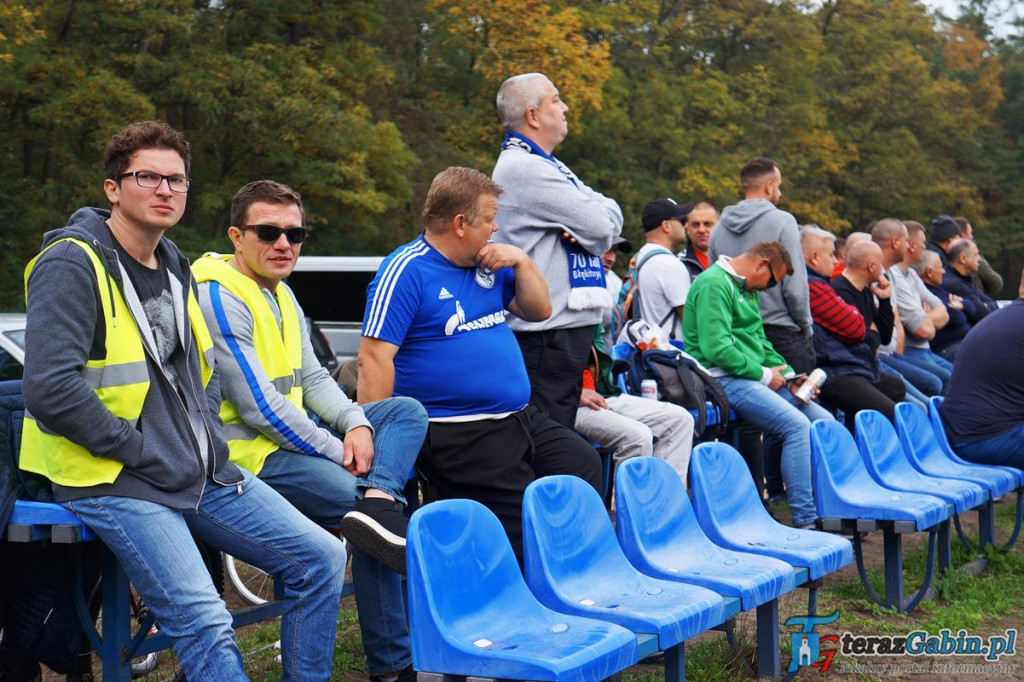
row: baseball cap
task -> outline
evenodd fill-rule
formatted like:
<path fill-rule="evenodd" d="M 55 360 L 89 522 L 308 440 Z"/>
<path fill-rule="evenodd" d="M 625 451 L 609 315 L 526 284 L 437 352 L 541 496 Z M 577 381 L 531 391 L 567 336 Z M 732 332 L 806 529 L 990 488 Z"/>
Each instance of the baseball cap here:
<path fill-rule="evenodd" d="M 683 222 L 694 206 L 692 202 L 681 205 L 671 198 L 659 198 L 648 203 L 643 212 L 642 225 L 645 231 L 650 231 L 660 226 L 663 221 L 676 219 Z"/>
<path fill-rule="evenodd" d="M 627 239 L 620 235 L 613 238 L 611 248 L 626 254 L 632 253 L 634 249 L 633 244 Z"/>

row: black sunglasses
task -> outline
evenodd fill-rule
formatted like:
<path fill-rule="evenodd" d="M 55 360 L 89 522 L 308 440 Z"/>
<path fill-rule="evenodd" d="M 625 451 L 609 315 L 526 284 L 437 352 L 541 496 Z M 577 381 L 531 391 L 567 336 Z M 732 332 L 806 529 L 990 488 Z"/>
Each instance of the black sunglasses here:
<path fill-rule="evenodd" d="M 303 227 L 291 227 L 285 228 L 264 224 L 239 225 L 240 230 L 255 230 L 258 238 L 261 242 L 273 243 L 277 241 L 283 233 L 290 244 L 299 244 L 303 242 L 307 235 L 307 228 Z"/>
<path fill-rule="evenodd" d="M 768 265 L 770 274 L 770 277 L 766 287 L 768 289 L 775 287 L 779 283 L 775 275 L 774 270 L 769 263 Z"/>

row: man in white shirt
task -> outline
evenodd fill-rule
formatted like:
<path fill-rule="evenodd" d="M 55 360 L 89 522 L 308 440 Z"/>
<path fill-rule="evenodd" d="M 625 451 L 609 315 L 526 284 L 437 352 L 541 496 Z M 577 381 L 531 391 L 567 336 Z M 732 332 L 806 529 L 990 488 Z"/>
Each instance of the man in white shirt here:
<path fill-rule="evenodd" d="M 637 263 L 637 304 L 640 316 L 650 324 L 660 326 L 667 339 L 682 339 L 681 323 L 686 297 L 690 287 L 690 277 L 686 266 L 675 256 L 675 252 L 686 243 L 685 221 L 694 204 L 679 205 L 672 198 L 661 198 L 651 201 L 644 210 L 642 222 L 647 242 L 638 252 L 635 258 Z M 664 253 L 673 257 L 664 258 Z"/>

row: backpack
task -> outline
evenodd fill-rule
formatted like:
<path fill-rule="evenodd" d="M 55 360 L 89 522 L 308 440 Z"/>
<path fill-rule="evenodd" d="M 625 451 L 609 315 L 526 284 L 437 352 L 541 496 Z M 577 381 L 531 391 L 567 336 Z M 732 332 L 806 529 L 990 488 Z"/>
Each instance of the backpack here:
<path fill-rule="evenodd" d="M 633 350 L 628 358 L 628 386 L 631 394 L 639 395 L 642 381 L 649 379 L 655 380 L 662 399 L 697 412 L 694 429 L 695 433 L 707 439 L 719 437 L 725 433 L 729 424 L 729 402 L 723 387 L 695 359 L 679 350 L 663 350 L 654 349 L 645 351 Z M 707 405 L 709 401 L 719 416 L 719 422 L 707 432 Z"/>
<path fill-rule="evenodd" d="M 628 322 L 640 318 L 639 292 L 638 281 L 640 270 L 652 257 L 659 255 L 673 255 L 669 251 L 660 250 L 654 250 L 647 254 L 638 262 L 635 257 L 630 260 L 629 266 L 620 289 L 617 303 L 612 307 L 611 328 L 611 338 L 613 342 L 617 340 Z M 674 310 L 670 310 L 669 314 L 659 322 L 659 326 L 663 326 L 670 316 L 674 314 Z"/>

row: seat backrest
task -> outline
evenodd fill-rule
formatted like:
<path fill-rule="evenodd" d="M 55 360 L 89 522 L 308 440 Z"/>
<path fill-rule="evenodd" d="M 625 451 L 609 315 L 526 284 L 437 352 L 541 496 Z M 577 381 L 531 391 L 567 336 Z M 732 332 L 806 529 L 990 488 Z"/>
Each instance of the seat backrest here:
<path fill-rule="evenodd" d="M 543 593 L 556 592 L 567 598 L 596 581 L 602 581 L 621 570 L 633 571 L 619 546 L 607 512 L 597 492 L 579 477 L 560 475 L 537 479 L 528 486 L 524 494 L 522 519 L 525 573 L 528 585 L 542 603 L 549 603 Z"/>
<path fill-rule="evenodd" d="M 941 454 L 934 431 L 925 411 L 916 405 L 904 402 L 897 404 L 895 411 L 896 430 L 901 444 L 908 458 L 912 461 L 922 462 L 929 459 L 935 454 Z"/>
<path fill-rule="evenodd" d="M 860 410 L 855 418 L 856 441 L 863 463 L 880 483 L 888 475 L 899 475 L 913 470 L 894 427 L 883 414 L 875 410 Z"/>
<path fill-rule="evenodd" d="M 639 457 L 626 460 L 616 470 L 615 503 L 618 539 L 627 557 L 656 553 L 663 548 L 670 550 L 681 545 L 690 546 L 696 551 L 710 542 L 700 528 L 685 488 L 678 475 L 668 463 L 655 457 Z"/>
<path fill-rule="evenodd" d="M 714 536 L 709 526 L 736 525 L 751 523 L 759 524 L 771 520 L 759 497 L 752 477 L 744 461 L 737 451 L 728 444 L 720 442 L 708 442 L 696 446 L 691 453 L 690 474 L 693 509 L 703 529 L 714 542 Z"/>
<path fill-rule="evenodd" d="M 955 461 L 962 461 L 959 457 L 955 455 L 949 442 L 945 427 L 939 412 L 939 408 L 943 399 L 940 395 L 929 398 L 928 405 L 928 417 L 933 429 L 936 441 L 946 454 L 952 456 Z"/>
<path fill-rule="evenodd" d="M 812 423 L 810 433 L 813 479 L 815 495 L 818 505 L 819 513 L 824 513 L 823 502 L 827 502 L 825 496 L 827 492 L 837 492 L 844 489 L 850 490 L 860 487 L 874 488 L 877 484 L 866 470 L 853 437 L 841 422 L 821 419 Z"/>
<path fill-rule="evenodd" d="M 493 617 L 496 611 L 506 618 L 510 609 L 523 611 L 523 618 L 542 609 L 527 588 L 508 539 L 498 519 L 480 503 L 467 500 L 444 500 L 425 505 L 413 514 L 407 531 L 407 557 L 409 612 L 414 648 L 435 647 L 444 640 L 443 633 L 457 628 L 459 624 Z"/>

